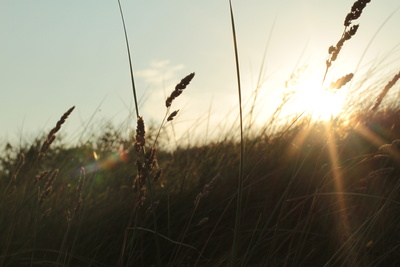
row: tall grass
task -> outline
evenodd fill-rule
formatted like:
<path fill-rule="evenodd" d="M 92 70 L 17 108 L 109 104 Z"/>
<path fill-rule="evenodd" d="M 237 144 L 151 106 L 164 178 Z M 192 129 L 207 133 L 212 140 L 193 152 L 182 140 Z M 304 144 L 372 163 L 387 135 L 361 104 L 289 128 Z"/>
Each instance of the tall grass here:
<path fill-rule="evenodd" d="M 243 173 L 245 152 L 244 149 L 243 117 L 242 104 L 242 96 L 240 76 L 240 69 L 239 64 L 238 49 L 234 19 L 231 0 L 229 2 L 231 23 L 232 27 L 232 31 L 234 48 L 236 72 L 237 80 L 238 94 L 239 106 L 238 104 L 239 112 L 240 134 L 240 152 L 239 170 L 237 192 L 237 199 L 236 210 L 235 223 L 233 243 L 232 247 L 231 264 L 233 266 L 237 265 L 236 264 L 237 253 L 240 240 L 240 234 L 242 215 L 242 203 L 244 172 Z"/>
<path fill-rule="evenodd" d="M 116 126 L 104 127 L 104 132 L 93 133 L 97 137 L 74 146 L 62 142 L 62 126 L 75 108 L 64 113 L 49 134 L 39 137 L 30 144 L 17 147 L 10 143 L 5 146 L 0 159 L 0 227 L 0 266 L 270 266 L 400 266 L 400 223 L 400 167 L 400 109 L 396 103 L 387 108 L 387 95 L 396 90 L 399 74 L 387 78 L 379 90 L 368 92 L 366 108 L 348 107 L 358 111 L 342 120 L 336 118 L 326 121 L 314 121 L 306 113 L 296 114 L 278 128 L 272 127 L 286 105 L 290 105 L 291 94 L 287 94 L 273 116 L 270 123 L 261 129 L 247 127 L 245 135 L 243 126 L 248 118 L 253 119 L 255 101 L 251 102 L 250 115 L 246 117 L 240 79 L 239 54 L 232 3 L 229 0 L 230 24 L 232 31 L 238 92 L 239 130 L 236 124 L 223 133 L 221 138 L 168 150 L 162 140 L 166 124 L 173 124 L 179 116 L 179 110 L 173 110 L 174 100 L 186 91 L 195 75 L 191 73 L 179 81 L 166 99 L 164 119 L 159 126 L 149 125 L 140 113 L 137 103 L 131 54 L 126 27 L 121 5 L 118 0 L 127 49 L 137 120 L 129 136 L 122 136 Z M 337 44 L 330 48 L 324 77 L 338 56 L 346 40 L 357 37 L 352 22 L 360 16 L 368 1 L 356 1 L 350 13 L 345 17 L 345 29 Z M 343 90 L 343 86 L 357 78 L 357 74 L 349 73 L 330 83 L 328 90 Z M 240 132 L 240 139 L 235 138 L 231 128 Z M 295 71 L 287 85 L 297 79 Z"/>

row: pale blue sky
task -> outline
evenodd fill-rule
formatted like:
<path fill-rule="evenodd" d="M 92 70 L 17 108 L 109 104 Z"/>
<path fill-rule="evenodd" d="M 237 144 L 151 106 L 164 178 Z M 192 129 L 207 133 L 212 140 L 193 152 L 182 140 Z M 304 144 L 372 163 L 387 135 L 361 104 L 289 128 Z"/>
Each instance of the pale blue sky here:
<path fill-rule="evenodd" d="M 75 104 L 76 109 L 62 130 L 68 134 L 69 140 L 76 140 L 87 122 L 91 121 L 93 130 L 104 121 L 109 120 L 119 124 L 133 115 L 132 94 L 126 50 L 117 1 L 93 0 L 34 0 L 1 0 L 0 5 L 0 74 L 0 141 L 26 139 L 50 130 L 65 111 Z M 131 47 L 137 88 L 141 103 L 141 112 L 147 121 L 159 121 L 163 118 L 165 94 L 169 94 L 177 82 L 186 75 L 195 70 L 196 76 L 184 94 L 173 105 L 173 109 L 182 109 L 176 123 L 187 129 L 194 125 L 199 129 L 206 127 L 209 109 L 215 129 L 230 114 L 236 115 L 237 92 L 228 1 L 216 0 L 186 1 L 180 0 L 122 1 Z M 267 67 L 264 76 L 266 80 L 262 96 L 273 99 L 271 95 L 282 86 L 299 60 L 301 65 L 307 64 L 323 70 L 329 46 L 337 42 L 343 30 L 343 21 L 354 0 L 293 0 L 273 1 L 259 0 L 241 1 L 237 0 L 233 2 L 236 22 L 244 95 L 254 90 L 268 36 L 272 32 L 270 43 L 266 58 Z M 358 34 L 344 46 L 336 66 L 336 77 L 354 71 L 365 49 L 378 28 L 400 5 L 398 0 L 371 1 L 358 21 L 360 25 Z M 381 58 L 399 43 L 400 12 L 396 12 L 385 25 L 371 44 L 362 64 Z M 399 70 L 399 64 L 393 63 L 388 71 Z M 273 101 L 264 104 L 272 107 L 277 104 Z M 392 55 L 399 58 L 399 48 Z M 134 119 L 129 125 L 134 126 Z"/>

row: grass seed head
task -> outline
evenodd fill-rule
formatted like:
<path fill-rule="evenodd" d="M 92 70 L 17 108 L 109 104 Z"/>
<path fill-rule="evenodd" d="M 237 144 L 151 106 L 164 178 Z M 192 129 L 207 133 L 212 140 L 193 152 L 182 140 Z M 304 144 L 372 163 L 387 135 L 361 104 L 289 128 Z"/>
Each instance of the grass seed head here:
<path fill-rule="evenodd" d="M 57 123 L 55 128 L 52 129 L 48 136 L 49 138 L 52 134 L 53 135 L 59 131 L 62 125 L 63 124 L 64 124 L 66 120 L 75 108 L 75 106 L 74 106 L 69 109 L 69 110 L 65 112 Z"/>
<path fill-rule="evenodd" d="M 333 89 L 339 89 L 350 81 L 351 81 L 354 76 L 353 73 L 350 73 L 340 78 L 336 81 L 331 83 L 330 87 L 328 88 Z"/>
<path fill-rule="evenodd" d="M 170 114 L 167 119 L 167 121 L 172 121 L 177 114 L 178 114 L 179 110 L 176 110 Z"/>
<path fill-rule="evenodd" d="M 194 204 L 196 207 L 200 202 L 200 201 L 208 196 L 216 181 L 219 176 L 219 175 L 215 176 L 214 176 L 209 183 L 205 184 L 203 188 L 203 191 L 199 193 L 198 194 L 195 199 Z"/>
<path fill-rule="evenodd" d="M 181 80 L 181 82 L 176 85 L 175 90 L 181 90 L 185 89 L 188 84 L 189 86 L 189 84 L 195 75 L 195 73 L 191 73 Z"/>
<path fill-rule="evenodd" d="M 345 16 L 344 26 L 349 26 L 352 22 L 354 20 L 358 19 L 361 15 L 363 10 L 366 6 L 371 0 L 357 0 L 353 5 L 351 9 L 351 12 L 347 14 L 346 18 Z"/>
<path fill-rule="evenodd" d="M 40 221 L 41 221 L 45 218 L 49 217 L 52 212 L 52 208 L 50 208 L 46 210 L 42 215 Z"/>
<path fill-rule="evenodd" d="M 17 163 L 17 165 L 14 172 L 12 176 L 12 182 L 15 182 L 17 178 L 19 171 L 20 173 L 21 168 L 24 164 L 25 160 L 25 156 L 24 153 L 20 153 L 20 155 L 19 159 Z"/>
<path fill-rule="evenodd" d="M 55 139 L 56 138 L 55 134 L 61 129 L 62 124 L 64 124 L 66 120 L 72 112 L 74 110 L 75 106 L 73 106 L 66 112 L 65 112 L 57 123 L 55 127 L 51 130 L 41 148 L 38 156 L 38 160 L 40 160 L 45 154 L 45 153 L 49 148 L 51 144 Z"/>
<path fill-rule="evenodd" d="M 342 36 L 335 46 L 330 46 L 328 51 L 329 55 L 330 55 L 328 60 L 326 62 L 326 69 L 325 76 L 332 64 L 337 58 L 343 46 L 345 41 L 350 40 L 356 33 L 358 29 L 359 25 L 354 25 L 348 30 L 347 31 L 347 27 L 351 25 L 352 21 L 359 18 L 361 15 L 363 9 L 365 8 L 366 4 L 370 2 L 370 0 L 357 0 L 353 5 L 351 9 L 351 12 L 346 16 L 344 24 L 345 28 L 345 30 Z"/>
<path fill-rule="evenodd" d="M 189 84 L 195 75 L 194 71 L 193 73 L 192 73 L 188 75 L 184 78 L 176 85 L 175 89 L 171 94 L 166 100 L 166 106 L 167 108 L 170 107 L 174 99 L 178 97 Z"/>
<path fill-rule="evenodd" d="M 52 174 L 48 179 L 48 180 L 44 186 L 44 188 L 40 198 L 40 201 L 38 202 L 42 203 L 46 197 L 50 194 L 53 188 L 53 186 L 52 185 L 56 178 L 59 171 L 57 168 L 56 170 L 54 170 Z"/>
<path fill-rule="evenodd" d="M 55 180 L 59 171 L 58 169 L 55 169 L 52 174 L 48 179 L 48 180 L 44 186 L 44 190 L 45 189 L 51 186 Z"/>
<path fill-rule="evenodd" d="M 333 61 L 334 62 L 337 58 L 344 44 L 344 42 L 350 40 L 356 33 L 358 29 L 359 25 L 354 25 L 347 31 L 346 31 L 337 43 L 336 46 L 330 46 L 328 50 L 329 55 L 330 53 L 330 58 L 328 59 L 327 63 L 328 69 L 331 65 Z"/>
<path fill-rule="evenodd" d="M 161 175 L 162 171 L 161 169 L 159 170 L 158 170 L 154 176 L 153 181 L 153 182 L 157 182 L 159 179 Z"/>
<path fill-rule="evenodd" d="M 143 118 L 139 116 L 137 120 L 136 138 L 136 140 L 135 147 L 138 152 L 142 150 L 145 144 L 145 129 L 144 122 Z"/>
<path fill-rule="evenodd" d="M 207 217 L 203 218 L 196 224 L 197 227 L 202 225 L 208 222 L 209 220 L 209 218 Z"/>
<path fill-rule="evenodd" d="M 155 147 L 151 147 L 149 151 L 147 152 L 145 157 L 146 159 L 146 167 L 147 167 L 149 172 L 151 172 L 153 170 L 156 158 L 156 149 Z"/>
<path fill-rule="evenodd" d="M 385 86 L 383 90 L 380 94 L 375 102 L 375 103 L 372 109 L 374 111 L 379 107 L 383 99 L 391 88 L 393 87 L 400 78 L 400 71 L 399 73 L 395 75 L 391 81 Z"/>
<path fill-rule="evenodd" d="M 146 184 L 147 178 L 147 174 L 145 165 L 138 159 L 136 162 L 137 169 L 137 173 L 136 177 L 134 181 L 133 188 L 135 192 L 139 192 L 142 191 Z"/>
<path fill-rule="evenodd" d="M 35 176 L 35 183 L 36 183 L 45 178 L 50 171 L 48 170 L 44 171 L 42 171 L 42 172 Z"/>

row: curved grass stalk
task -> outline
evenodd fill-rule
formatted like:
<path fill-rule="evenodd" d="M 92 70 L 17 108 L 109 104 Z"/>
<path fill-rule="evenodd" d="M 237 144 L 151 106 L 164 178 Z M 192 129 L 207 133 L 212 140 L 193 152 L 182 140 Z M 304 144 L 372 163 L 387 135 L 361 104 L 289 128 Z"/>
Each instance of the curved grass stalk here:
<path fill-rule="evenodd" d="M 140 116 L 139 112 L 137 96 L 134 79 L 133 69 L 131 56 L 129 42 L 126 28 L 125 21 L 120 0 L 118 0 L 118 3 L 122 22 L 124 31 L 125 41 L 127 49 L 129 63 L 131 80 L 131 84 L 134 98 L 136 115 L 137 115 L 138 120 Z M 161 264 L 161 256 L 159 238 L 158 231 L 157 220 L 154 207 L 154 201 L 151 183 L 149 179 L 147 179 L 147 184 L 149 191 L 149 195 L 152 213 L 153 217 L 154 229 L 154 235 L 156 247 L 157 263 L 159 267 Z M 145 149 L 143 148 L 142 152 L 145 157 Z M 124 255 L 122 252 L 121 261 Z M 123 252 L 125 249 L 123 247 Z"/>
<path fill-rule="evenodd" d="M 232 4 L 231 0 L 229 0 L 230 12 L 232 31 L 234 47 L 235 56 L 236 72 L 237 78 L 238 92 L 240 123 L 240 152 L 239 173 L 237 193 L 237 203 L 235 221 L 235 225 L 233 242 L 230 262 L 231 262 L 230 266 L 235 266 L 237 258 L 238 248 L 240 238 L 241 218 L 242 209 L 243 179 L 244 151 L 243 121 L 242 106 L 241 86 L 238 53 L 236 34 Z"/>
<path fill-rule="evenodd" d="M 134 79 L 132 62 L 131 57 L 129 42 L 124 18 L 122 9 L 121 5 L 120 0 L 118 0 L 118 3 L 121 17 L 124 31 L 125 40 L 127 49 L 129 64 L 130 70 L 131 82 L 133 93 L 135 105 L 135 109 L 137 117 L 139 117 L 139 111 L 137 97 Z"/>

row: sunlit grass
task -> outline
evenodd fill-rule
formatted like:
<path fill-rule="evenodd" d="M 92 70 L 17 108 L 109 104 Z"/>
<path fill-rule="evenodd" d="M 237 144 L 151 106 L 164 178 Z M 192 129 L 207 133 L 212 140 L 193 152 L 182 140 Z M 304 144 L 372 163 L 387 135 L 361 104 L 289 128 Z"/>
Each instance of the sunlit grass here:
<path fill-rule="evenodd" d="M 166 112 L 160 126 L 148 125 L 146 119 L 139 116 L 140 110 L 136 102 L 137 127 L 124 136 L 117 127 L 110 124 L 77 145 L 62 142 L 59 137 L 66 119 L 73 119 L 72 108 L 65 113 L 50 132 L 25 145 L 6 144 L 0 159 L 0 226 L 0 266 L 87 266 L 299 266 L 399 266 L 400 169 L 400 106 L 383 99 L 395 86 L 400 74 L 388 77 L 382 88 L 365 92 L 361 101 L 371 100 L 365 105 L 347 101 L 355 90 L 349 82 L 357 78 L 351 73 L 340 73 L 334 82 L 326 79 L 347 37 L 343 35 L 334 47 L 330 49 L 326 68 L 303 75 L 294 75 L 282 86 L 283 94 L 270 119 L 261 127 L 253 125 L 259 90 L 255 90 L 250 106 L 242 105 L 250 114 L 242 114 L 241 85 L 234 20 L 231 12 L 239 96 L 238 120 L 229 125 L 228 120 L 221 121 L 219 136 L 183 144 L 177 139 L 173 148 L 164 125 L 173 125 L 179 110 L 171 111 L 172 103 L 190 83 L 195 74 L 191 73 L 180 81 L 165 102 Z M 133 68 L 130 60 L 132 87 L 135 96 Z M 353 38 L 356 32 L 346 26 Z M 129 50 L 128 40 L 125 29 L 125 41 Z"/>
<path fill-rule="evenodd" d="M 306 116 L 274 134 L 254 136 L 246 141 L 246 164 L 245 169 L 243 221 L 238 255 L 246 255 L 237 259 L 243 264 L 285 264 L 296 265 L 300 262 L 308 264 L 374 262 L 383 264 L 397 261 L 395 246 L 391 245 L 397 238 L 396 214 L 400 211 L 400 201 L 395 195 L 396 187 L 397 160 L 371 163 L 380 146 L 400 136 L 400 123 L 397 109 L 374 113 L 362 113 L 349 124 L 344 125 L 330 120 L 310 122 Z M 108 128 L 105 133 L 97 132 L 97 137 L 78 147 L 71 147 L 61 142 L 55 143 L 46 154 L 39 169 L 32 164 L 40 150 L 41 141 L 25 147 L 11 145 L 3 152 L 1 177 L 2 209 L 7 213 L 0 220 L 7 230 L 2 235 L 2 260 L 4 265 L 36 263 L 45 260 L 54 264 L 58 262 L 71 266 L 91 263 L 96 266 L 114 265 L 118 262 L 126 228 L 136 196 L 132 190 L 136 153 L 132 146 L 132 138 L 119 136 L 117 129 Z M 235 211 L 233 203 L 236 189 L 232 180 L 237 178 L 237 170 L 239 145 L 235 137 L 218 141 L 164 152 L 160 143 L 157 162 L 164 172 L 161 180 L 153 185 L 159 228 L 160 260 L 171 265 L 183 263 L 191 265 L 217 265 L 229 258 Z M 144 266 L 154 263 L 154 231 L 152 227 L 151 204 L 147 198 L 139 212 L 142 222 L 129 227 L 128 234 L 134 234 L 125 253 L 131 263 Z M 46 183 L 45 179 L 35 183 L 32 179 L 40 170 L 60 169 L 51 194 L 41 203 L 38 195 Z M 16 176 L 16 183 L 6 189 L 18 166 L 20 152 L 25 154 L 25 163 Z M 82 176 L 85 182 L 82 192 L 82 205 L 76 213 L 77 189 Z M 395 160 L 398 154 L 393 147 L 391 154 Z M 381 174 L 369 174 L 380 170 Z M 148 132 L 149 137 L 157 133 Z M 85 171 L 82 175 L 81 166 Z"/>

